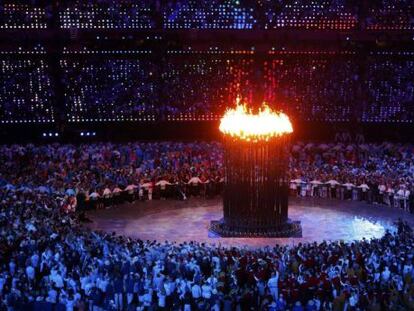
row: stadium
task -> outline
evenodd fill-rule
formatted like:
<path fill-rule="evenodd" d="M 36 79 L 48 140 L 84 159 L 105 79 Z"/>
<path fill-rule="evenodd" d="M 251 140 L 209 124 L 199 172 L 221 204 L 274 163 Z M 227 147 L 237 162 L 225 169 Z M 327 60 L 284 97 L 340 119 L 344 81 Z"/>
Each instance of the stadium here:
<path fill-rule="evenodd" d="M 38 310 L 97 311 L 144 310 L 211 311 L 252 310 L 293 311 L 414 310 L 414 139 L 414 2 L 406 0 L 205 0 L 89 0 L 83 1 L 5 0 L 0 5 L 0 311 Z"/>

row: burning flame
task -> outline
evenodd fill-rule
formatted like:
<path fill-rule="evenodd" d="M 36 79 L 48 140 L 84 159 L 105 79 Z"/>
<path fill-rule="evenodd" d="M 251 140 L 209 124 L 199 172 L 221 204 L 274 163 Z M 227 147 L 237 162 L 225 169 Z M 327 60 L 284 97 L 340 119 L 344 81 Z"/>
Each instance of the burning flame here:
<path fill-rule="evenodd" d="M 274 112 L 271 108 L 264 104 L 257 114 L 252 113 L 252 110 L 247 108 L 246 104 L 240 104 L 240 101 L 238 97 L 236 108 L 227 110 L 221 120 L 219 129 L 222 133 L 245 140 L 250 141 L 267 140 L 274 137 L 281 136 L 285 134 L 292 133 L 293 131 L 292 125 L 287 115 L 281 112 Z"/>

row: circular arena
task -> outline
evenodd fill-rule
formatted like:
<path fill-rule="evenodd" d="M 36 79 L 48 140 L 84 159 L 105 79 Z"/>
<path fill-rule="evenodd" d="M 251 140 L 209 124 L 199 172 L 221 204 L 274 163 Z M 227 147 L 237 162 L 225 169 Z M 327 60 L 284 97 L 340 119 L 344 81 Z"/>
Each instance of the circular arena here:
<path fill-rule="evenodd" d="M 383 206 L 372 206 L 365 203 L 322 199 L 291 199 L 289 213 L 292 218 L 300 220 L 303 228 L 303 236 L 299 238 L 222 238 L 209 231 L 210 220 L 222 218 L 222 203 L 220 198 L 206 200 L 197 198 L 186 201 L 160 201 L 127 203 L 113 209 L 96 211 L 89 214 L 93 222 L 88 226 L 91 228 L 121 235 L 148 240 L 167 241 L 181 243 L 188 241 L 226 246 L 228 247 L 235 246 L 256 248 L 265 247 L 271 247 L 277 244 L 284 245 L 295 245 L 302 243 L 343 241 L 348 242 L 381 238 L 387 230 L 393 232 L 397 229 L 395 223 L 398 218 L 403 218 L 412 226 L 414 219 L 413 215 L 407 215 L 404 211 L 391 209 Z"/>

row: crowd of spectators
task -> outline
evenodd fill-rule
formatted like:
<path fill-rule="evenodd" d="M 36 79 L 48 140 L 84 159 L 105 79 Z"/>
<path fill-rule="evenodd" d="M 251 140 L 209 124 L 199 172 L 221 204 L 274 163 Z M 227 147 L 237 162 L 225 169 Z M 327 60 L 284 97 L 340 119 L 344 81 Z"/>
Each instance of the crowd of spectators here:
<path fill-rule="evenodd" d="M 410 60 L 383 60 L 382 62 L 372 59 L 367 62 L 365 75 L 368 77 L 363 83 L 363 87 L 368 91 L 364 95 L 362 116 L 360 121 L 376 122 L 380 122 L 385 120 L 405 122 L 411 120 L 414 115 L 414 111 L 408 103 L 414 99 L 414 85 L 411 78 L 414 73 L 414 62 Z"/>
<path fill-rule="evenodd" d="M 167 120 L 216 120 L 221 117 L 229 102 L 233 102 L 237 96 L 242 95 L 249 103 L 249 90 L 252 91 L 252 83 L 253 59 L 248 57 L 244 58 L 224 57 L 210 56 L 203 55 L 196 57 L 171 57 L 167 59 L 165 64 L 161 70 L 161 78 L 163 82 L 160 86 L 161 101 L 163 104 L 160 108 L 160 114 Z M 194 85 L 194 89 L 188 86 Z"/>
<path fill-rule="evenodd" d="M 48 28 L 48 21 L 52 15 L 52 7 L 48 4 L 42 3 L 35 3 L 31 4 L 24 1 L 9 1 L 0 3 L 0 29 L 44 29 Z"/>
<path fill-rule="evenodd" d="M 62 28 L 97 29 L 146 29 L 155 28 L 158 14 L 156 7 L 157 1 L 107 1 L 69 1 L 59 9 L 60 25 Z"/>
<path fill-rule="evenodd" d="M 263 76 L 257 76 L 253 57 L 246 55 L 240 56 L 208 54 L 206 49 L 205 53 L 168 54 L 161 63 L 142 57 L 138 59 L 90 59 L 81 61 L 66 58 L 60 62 L 64 72 L 63 79 L 66 97 L 66 107 L 69 121 L 93 121 L 116 120 L 120 121 L 185 120 L 198 121 L 219 119 L 229 105 L 240 95 L 245 103 L 253 103 L 252 95 L 260 84 L 258 80 L 264 80 L 263 93 L 264 100 L 300 120 L 328 122 L 346 122 L 350 121 L 373 122 L 413 122 L 414 114 L 410 104 L 414 99 L 412 78 L 414 73 L 413 61 L 389 57 L 385 60 L 378 56 L 371 56 L 367 62 L 358 62 L 353 58 L 329 56 L 304 56 L 296 57 L 275 55 L 273 59 L 263 63 Z"/>
<path fill-rule="evenodd" d="M 284 111 L 297 120 L 327 122 L 414 122 L 414 112 L 411 104 L 414 99 L 414 63 L 410 58 L 393 55 L 384 56 L 380 53 L 373 53 L 363 61 L 356 60 L 360 55 L 343 55 L 339 52 L 328 55 L 322 51 L 307 55 L 305 50 L 298 55 L 288 51 L 272 51 L 272 58 L 258 65 L 250 50 L 225 50 L 219 49 L 191 50 L 171 50 L 164 54 L 153 56 L 151 50 L 126 50 L 114 51 L 78 49 L 72 51 L 64 50 L 57 69 L 50 66 L 45 49 L 40 46 L 32 50 L 5 51 L 0 58 L 0 123 L 39 123 L 54 122 L 57 115 L 69 122 L 141 121 L 205 121 L 218 119 L 239 95 L 245 103 L 254 103 L 253 94 L 262 92 L 265 101 Z M 61 91 L 56 87 L 61 83 Z"/>
<path fill-rule="evenodd" d="M 413 22 L 414 12 L 413 4 L 409 1 L 391 0 L 362 1 L 348 0 L 325 0 L 315 1 L 305 0 L 289 1 L 285 0 L 263 1 L 243 1 L 211 0 L 202 2 L 193 0 L 164 0 L 142 1 L 138 2 L 130 0 L 115 1 L 111 0 L 66 1 L 58 2 L 9 0 L 0 6 L 0 28 L 18 29 L 27 28 L 45 28 L 57 24 L 60 28 L 87 29 L 147 29 L 151 28 L 166 29 L 297 29 L 346 30 L 362 29 L 375 30 L 412 30 L 414 26 Z"/>
<path fill-rule="evenodd" d="M 414 25 L 413 12 L 414 14 L 414 5 L 409 1 L 399 1 L 379 0 L 375 0 L 366 5 L 366 12 L 367 10 L 366 18 L 362 22 L 362 28 L 366 27 L 369 30 L 408 30 L 413 29 Z"/>
<path fill-rule="evenodd" d="M 26 145 L 4 146 L 0 148 L 2 187 L 9 189 L 28 189 L 51 193 L 66 195 L 69 203 L 66 207 L 70 210 L 77 208 L 98 208 L 126 201 L 174 198 L 184 200 L 191 196 L 212 197 L 221 193 L 224 175 L 223 168 L 223 151 L 221 145 L 215 142 L 207 143 L 146 143 L 115 144 L 105 143 L 78 145 L 44 145 L 40 146 Z M 385 204 L 393 208 L 400 208 L 410 212 L 414 211 L 414 150 L 412 146 L 388 143 L 379 144 L 351 143 L 319 144 L 298 142 L 291 147 L 289 175 L 292 195 L 304 197 L 317 197 L 364 201 L 368 203 Z"/>
<path fill-rule="evenodd" d="M 217 0 L 201 2 L 189 0 L 183 1 L 170 1 L 164 11 L 163 27 L 167 29 L 248 29 L 256 28 L 257 21 L 255 16 L 255 12 L 254 6 L 241 5 L 237 2 Z"/>
<path fill-rule="evenodd" d="M 43 59 L 22 59 L 9 57 L 0 59 L 0 123 L 28 123 L 32 122 L 36 123 L 53 122 L 55 118 L 54 107 L 52 102 L 53 90 L 47 64 Z"/>
<path fill-rule="evenodd" d="M 330 144 L 309 144 L 298 144 L 292 147 L 291 176 L 291 190 L 299 196 L 324 197 L 337 198 L 347 200 L 362 200 L 370 203 L 385 204 L 393 208 L 400 208 L 410 212 L 414 212 L 414 189 L 413 178 L 414 166 L 412 145 L 398 145 L 389 143 L 377 144 L 348 144 L 344 143 Z"/>
<path fill-rule="evenodd" d="M 145 241 L 89 230 L 81 224 L 78 213 L 71 211 L 76 192 L 114 190 L 125 185 L 148 183 L 163 180 L 173 183 L 177 180 L 205 183 L 214 176 L 222 176 L 222 152 L 219 143 L 159 143 L 102 144 L 74 145 L 17 145 L 0 147 L 1 168 L 0 209 L 0 310 L 280 310 L 409 310 L 414 308 L 413 234 L 410 227 L 402 221 L 398 221 L 398 230 L 386 233 L 382 238 L 369 241 L 308 243 L 288 246 L 275 245 L 257 249 L 238 247 L 225 247 L 188 241 L 180 244 L 170 241 Z M 412 146 L 385 143 L 351 145 L 298 143 L 292 146 L 291 174 L 310 181 L 320 175 L 322 180 L 335 177 L 342 182 L 366 178 L 383 178 L 393 184 L 410 183 L 412 174 Z"/>
<path fill-rule="evenodd" d="M 151 62 L 144 59 L 116 59 L 82 60 L 63 59 L 60 64 L 63 70 L 63 81 L 67 96 L 66 101 L 67 115 L 69 122 L 84 121 L 151 121 L 155 119 L 157 77 L 155 73 L 157 67 Z"/>
<path fill-rule="evenodd" d="M 0 152 L 3 163 L 1 170 L 3 187 L 37 189 L 46 193 L 62 193 L 73 199 L 80 193 L 87 199 L 107 198 L 112 201 L 118 192 L 119 196 L 123 190 L 130 191 L 134 194 L 133 198 L 143 197 L 145 191 L 146 199 L 152 199 L 152 190 L 157 182 L 165 188 L 168 183 L 176 185 L 173 193 L 167 193 L 182 199 L 186 198 L 186 188 L 183 184 L 189 185 L 193 182 L 199 184 L 207 179 L 216 180 L 222 178 L 222 153 L 219 143 L 167 143 L 134 143 L 124 145 L 104 144 L 106 143 L 74 146 L 70 145 L 18 146 L 3 147 Z"/>
<path fill-rule="evenodd" d="M 289 58 L 285 59 L 277 57 L 265 64 L 266 97 L 268 102 L 273 103 L 281 103 L 284 110 L 295 116 L 301 116 L 301 119 L 309 121 L 331 121 L 336 122 L 349 121 L 357 117 L 358 103 L 361 92 L 359 70 L 360 64 L 350 59 L 334 59 L 329 57 L 324 59 L 294 58 Z"/>

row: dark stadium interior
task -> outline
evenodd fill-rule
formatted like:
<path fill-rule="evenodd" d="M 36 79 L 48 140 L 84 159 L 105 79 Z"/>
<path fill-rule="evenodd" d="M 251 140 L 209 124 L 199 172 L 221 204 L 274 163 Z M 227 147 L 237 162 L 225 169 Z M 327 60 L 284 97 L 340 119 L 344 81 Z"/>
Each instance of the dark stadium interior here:
<path fill-rule="evenodd" d="M 38 310 L 97 311 L 139 310 L 222 311 L 241 310 L 299 311 L 414 310 L 414 75 L 414 2 L 410 0 L 84 0 L 4 0 L 0 2 L 0 311 Z M 253 110 L 245 120 L 257 120 L 266 102 L 276 124 L 283 112 L 292 126 L 290 131 L 260 133 L 265 119 L 261 119 L 252 130 L 246 123 L 242 132 L 224 131 L 221 126 L 226 115 L 240 101 Z"/>
<path fill-rule="evenodd" d="M 343 1 L 270 2 L 207 1 L 203 6 L 195 1 L 134 3 L 130 1 L 89 1 L 85 3 L 74 1 L 47 3 L 40 1 L 7 2 L 0 8 L 1 68 L 2 76 L 0 121 L 2 126 L 1 139 L 42 139 L 43 133 L 58 133 L 60 140 L 78 140 L 80 131 L 96 131 L 95 139 L 122 139 L 127 136 L 137 139 L 161 138 L 166 133 L 177 131 L 175 137 L 194 139 L 186 133 L 202 133 L 207 138 L 217 138 L 217 132 L 205 133 L 205 128 L 216 128 L 205 124 L 216 121 L 237 94 L 257 105 L 263 100 L 289 113 L 295 122 L 298 137 L 305 139 L 327 139 L 325 125 L 343 126 L 358 123 L 358 129 L 374 139 L 379 129 L 392 139 L 405 140 L 411 136 L 413 87 L 412 82 L 414 54 L 411 14 L 413 9 L 409 3 L 380 1 L 358 3 Z"/>

